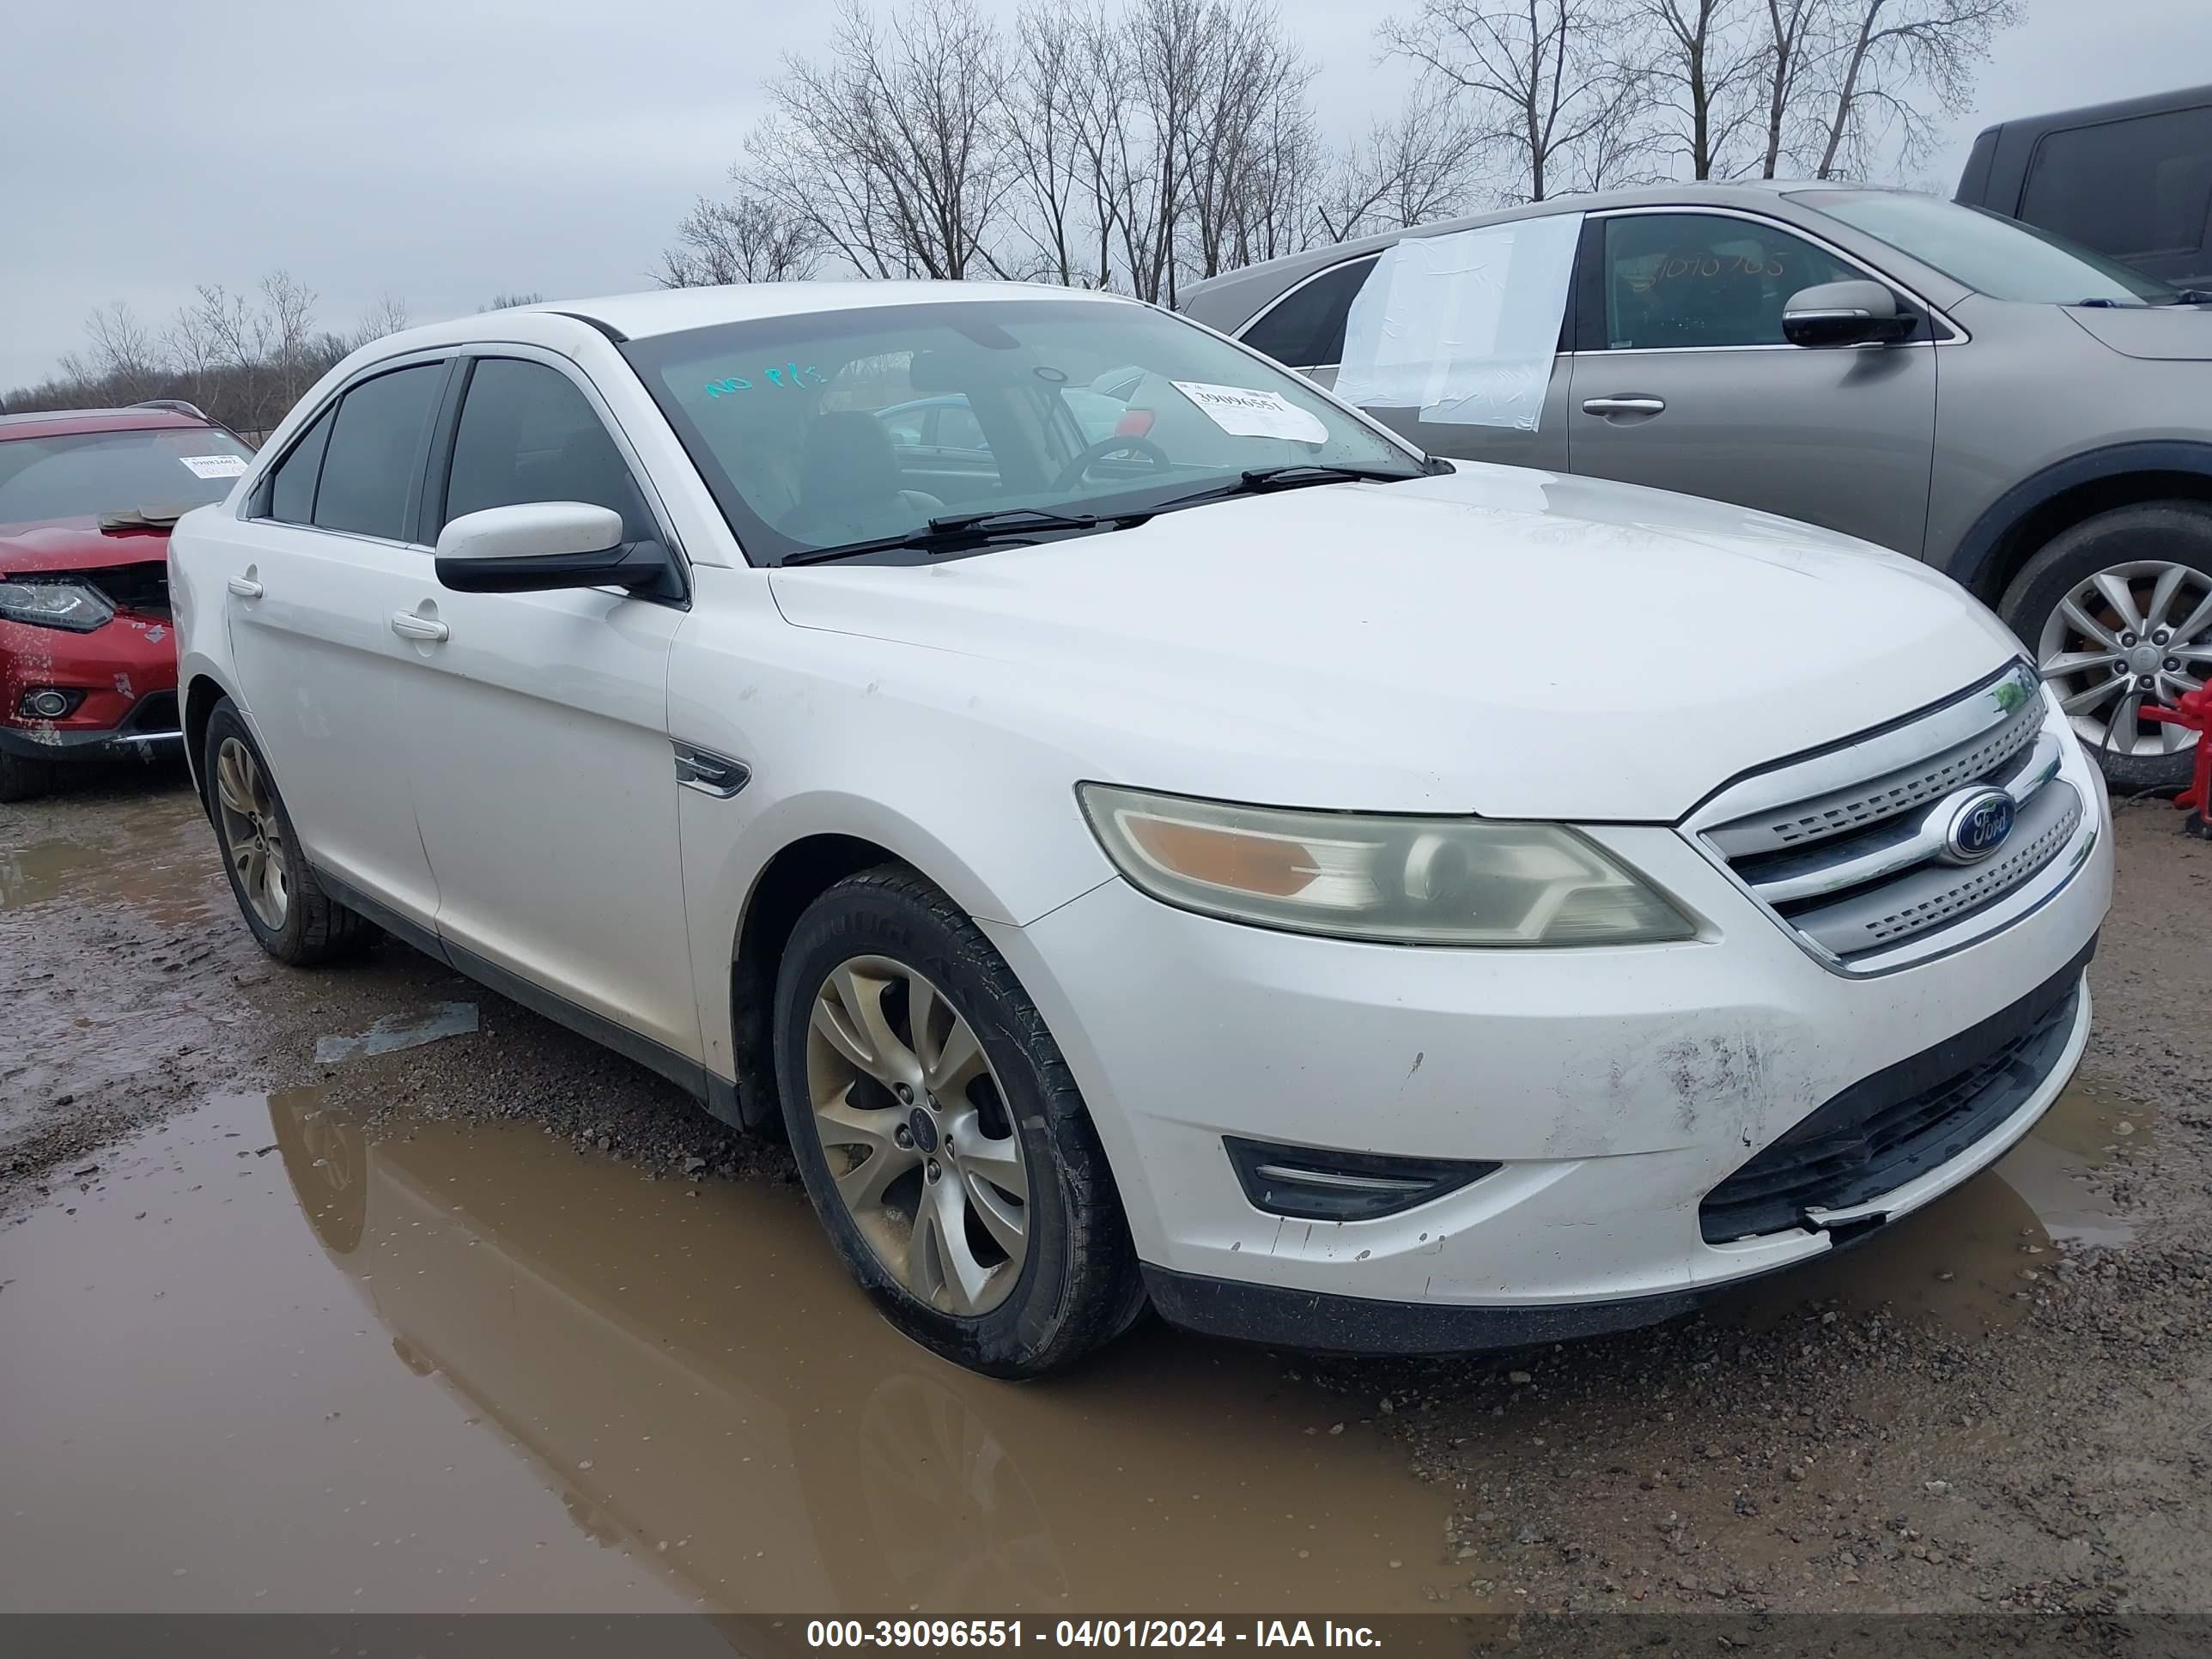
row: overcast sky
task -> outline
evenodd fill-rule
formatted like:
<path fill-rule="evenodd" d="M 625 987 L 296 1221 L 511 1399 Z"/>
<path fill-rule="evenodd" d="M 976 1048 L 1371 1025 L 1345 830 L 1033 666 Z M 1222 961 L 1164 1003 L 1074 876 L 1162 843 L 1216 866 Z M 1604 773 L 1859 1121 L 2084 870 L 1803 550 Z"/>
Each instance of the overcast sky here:
<path fill-rule="evenodd" d="M 538 289 L 554 298 L 638 289 L 694 196 L 718 189 L 784 52 L 817 50 L 828 36 L 834 0 L 81 0 L 15 8 L 5 31 L 5 118 L 0 118 L 0 389 L 39 380 L 81 341 L 86 313 L 117 298 L 158 324 L 204 281 L 245 288 L 281 266 L 316 290 L 322 325 L 347 329 L 387 289 L 421 321 L 477 309 L 500 290 Z M 1976 101 L 1926 175 L 1948 186 L 1978 125 L 2009 116 L 2163 89 L 2212 66 L 2212 8 L 2200 0 L 2028 0 L 2029 21 L 2001 40 Z M 1287 23 L 1323 68 L 1314 89 L 1325 123 L 1346 134 L 1402 82 L 1403 69 L 1373 64 L 1370 34 L 1387 0 L 1279 0 Z"/>

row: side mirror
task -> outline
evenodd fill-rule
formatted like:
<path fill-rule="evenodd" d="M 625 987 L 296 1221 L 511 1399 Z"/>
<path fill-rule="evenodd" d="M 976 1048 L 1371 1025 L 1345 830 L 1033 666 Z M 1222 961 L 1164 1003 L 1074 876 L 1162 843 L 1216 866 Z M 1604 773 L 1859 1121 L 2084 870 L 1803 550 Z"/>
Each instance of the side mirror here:
<path fill-rule="evenodd" d="M 1811 286 L 1793 295 L 1785 304 L 1782 322 L 1785 338 L 1794 345 L 1816 348 L 1900 343 L 1909 337 L 1917 327 L 1918 318 L 1899 311 L 1896 296 L 1885 284 L 1865 278 Z"/>
<path fill-rule="evenodd" d="M 444 526 L 435 546 L 434 574 L 441 585 L 458 592 L 511 592 L 609 586 L 635 589 L 662 586 L 673 580 L 669 553 L 654 540 L 624 543 L 622 518 L 610 508 L 574 501 L 545 501 L 504 506 L 462 515 Z"/>

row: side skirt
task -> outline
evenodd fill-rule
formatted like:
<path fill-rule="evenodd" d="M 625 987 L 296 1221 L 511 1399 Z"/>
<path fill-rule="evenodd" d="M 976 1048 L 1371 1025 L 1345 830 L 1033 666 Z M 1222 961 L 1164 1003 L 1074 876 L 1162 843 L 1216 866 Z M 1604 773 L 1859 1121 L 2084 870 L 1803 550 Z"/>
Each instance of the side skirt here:
<path fill-rule="evenodd" d="M 744 1129 L 735 1083 L 715 1075 L 701 1064 L 441 937 L 319 867 L 312 867 L 315 880 L 331 897 L 423 954 L 453 968 L 498 994 L 667 1079 L 696 1098 L 714 1115 L 734 1127 Z"/>

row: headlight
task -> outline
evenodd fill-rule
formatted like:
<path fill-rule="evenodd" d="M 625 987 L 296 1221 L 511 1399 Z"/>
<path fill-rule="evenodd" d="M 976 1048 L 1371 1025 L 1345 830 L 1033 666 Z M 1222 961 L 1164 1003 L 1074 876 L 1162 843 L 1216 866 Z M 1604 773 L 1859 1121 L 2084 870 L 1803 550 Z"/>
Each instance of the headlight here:
<path fill-rule="evenodd" d="M 1237 921 L 1352 939 L 1460 946 L 1559 946 L 1680 940 L 1695 936 L 1696 925 L 1666 898 L 1573 830 L 1548 824 L 1309 811 L 1227 804 L 1083 783 L 1078 790 L 1085 813 L 1108 854 L 1132 884 L 1164 902 Z"/>
<path fill-rule="evenodd" d="M 78 632 L 89 632 L 107 623 L 115 614 L 115 607 L 100 592 L 87 584 L 63 578 L 27 575 L 15 578 L 0 578 L 0 619 Z"/>

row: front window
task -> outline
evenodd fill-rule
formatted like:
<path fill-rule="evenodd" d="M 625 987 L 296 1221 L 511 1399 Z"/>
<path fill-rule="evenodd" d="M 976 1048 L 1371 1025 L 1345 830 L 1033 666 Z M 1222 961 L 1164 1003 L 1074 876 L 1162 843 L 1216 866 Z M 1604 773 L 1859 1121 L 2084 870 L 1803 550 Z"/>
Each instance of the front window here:
<path fill-rule="evenodd" d="M 251 452 L 227 433 L 212 428 L 173 428 L 26 437 L 0 441 L 0 526 L 137 514 L 160 520 L 224 498 L 246 468 Z"/>
<path fill-rule="evenodd" d="M 1633 212 L 1604 219 L 1604 315 L 1607 349 L 1678 349 L 1786 344 L 1782 319 L 1790 296 L 1803 288 L 1863 276 L 1863 273 L 1802 239 L 1764 222 L 1715 215 Z"/>
<path fill-rule="evenodd" d="M 1179 319 L 1138 303 L 1026 298 L 890 305 L 734 323 L 631 343 L 624 349 L 700 466 L 738 539 L 756 560 L 772 562 L 928 531 L 933 518 L 1000 512 L 1122 517 L 1162 509 L 1253 472 L 1283 468 L 1340 468 L 1395 477 L 1419 476 L 1423 460 L 1346 412 L 1310 386 Z"/>
<path fill-rule="evenodd" d="M 1978 293 L 2002 301 L 2065 305 L 2172 303 L 2178 296 L 2168 285 L 2045 232 L 1996 214 L 1924 194 L 1879 191 L 1809 191 L 1792 193 L 1791 201 L 1826 215 L 1891 246 Z"/>

